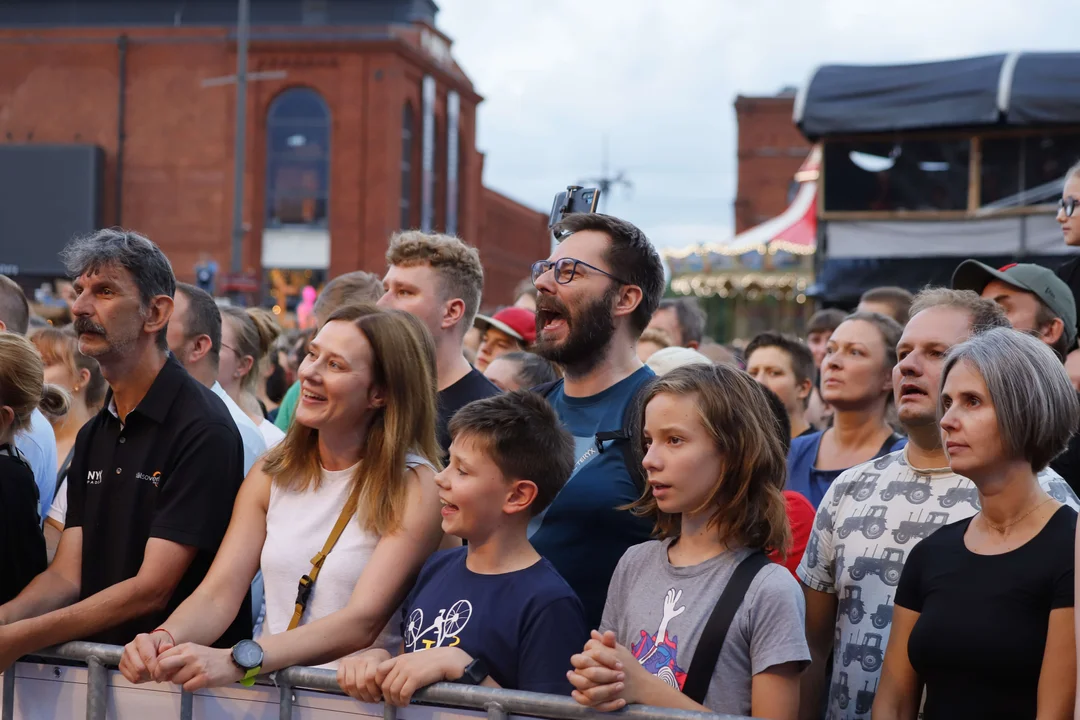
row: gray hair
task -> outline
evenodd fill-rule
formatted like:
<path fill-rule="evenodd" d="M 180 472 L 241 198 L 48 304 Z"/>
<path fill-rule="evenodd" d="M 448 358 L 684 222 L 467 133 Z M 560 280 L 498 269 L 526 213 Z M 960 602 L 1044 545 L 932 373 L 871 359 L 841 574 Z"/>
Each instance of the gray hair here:
<path fill-rule="evenodd" d="M 138 289 L 143 306 L 148 307 L 154 297 L 165 295 L 173 298 L 176 288 L 175 274 L 168 259 L 158 246 L 141 234 L 119 228 L 101 229 L 90 235 L 74 239 L 60 254 L 70 277 L 77 278 L 85 273 L 92 273 L 107 265 L 114 265 L 124 268 L 131 274 Z M 162 328 L 158 335 L 157 342 L 160 348 L 167 349 L 166 328 Z"/>
<path fill-rule="evenodd" d="M 1007 453 L 1029 461 L 1034 471 L 1039 472 L 1064 451 L 1080 424 L 1080 402 L 1063 366 L 1047 345 L 1031 335 L 1010 329 L 994 327 L 954 347 L 947 356 L 941 377 L 941 390 L 952 369 L 961 362 L 967 362 L 981 375 L 995 408 L 999 432 Z M 943 415 L 945 410 L 943 402 L 939 399 L 939 413 Z"/>
<path fill-rule="evenodd" d="M 682 338 L 684 346 L 690 342 L 696 342 L 700 344 L 703 338 L 708 315 L 701 307 L 696 297 L 664 298 L 659 303 L 658 310 L 674 309 Z"/>
<path fill-rule="evenodd" d="M 1010 323 L 1002 308 L 995 302 L 982 298 L 972 290 L 958 290 L 942 287 L 926 287 L 915 296 L 910 309 L 910 316 L 913 317 L 926 310 L 938 307 L 946 307 L 956 309 L 967 313 L 971 320 L 971 334 L 975 335 L 994 328 L 1011 328 Z"/>

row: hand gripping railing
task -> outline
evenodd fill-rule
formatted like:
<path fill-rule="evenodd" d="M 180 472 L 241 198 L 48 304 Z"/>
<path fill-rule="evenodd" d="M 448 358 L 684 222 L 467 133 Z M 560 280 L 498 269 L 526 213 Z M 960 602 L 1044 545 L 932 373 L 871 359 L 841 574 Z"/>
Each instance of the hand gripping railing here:
<path fill-rule="evenodd" d="M 497 689 L 448 683 L 438 683 L 417 692 L 413 701 L 424 705 L 460 708 L 486 712 L 488 720 L 507 720 L 511 714 L 558 720 L 595 720 L 615 716 L 632 720 L 749 720 L 742 717 L 685 711 L 639 705 L 633 705 L 616 713 L 603 714 L 582 706 L 568 697 L 512 690 Z M 105 720 L 107 708 L 108 667 L 116 667 L 121 659 L 123 647 L 86 642 L 73 642 L 33 654 L 33 658 L 85 662 L 88 669 L 86 711 L 86 720 Z M 274 681 L 279 690 L 279 720 L 293 720 L 294 689 L 310 689 L 342 695 L 333 671 L 304 667 L 291 667 L 276 673 Z M 1 720 L 14 720 L 15 674 L 13 668 L 3 675 L 3 699 Z M 179 720 L 193 720 L 193 696 L 185 691 L 181 696 Z M 397 708 L 385 703 L 383 709 L 384 720 L 397 720 Z M 201 717 L 196 720 L 216 720 Z"/>

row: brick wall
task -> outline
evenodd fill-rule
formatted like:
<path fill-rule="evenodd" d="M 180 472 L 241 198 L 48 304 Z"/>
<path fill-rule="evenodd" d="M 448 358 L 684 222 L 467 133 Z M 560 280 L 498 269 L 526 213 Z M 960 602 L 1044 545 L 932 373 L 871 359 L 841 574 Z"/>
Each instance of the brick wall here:
<path fill-rule="evenodd" d="M 235 47 L 224 28 L 90 28 L 0 32 L 0 143 L 93 143 L 103 148 L 106 159 L 103 214 L 106 224 L 119 224 L 145 233 L 167 252 L 180 280 L 192 281 L 195 263 L 206 253 L 229 268 L 233 200 L 234 86 L 203 87 L 202 80 L 235 73 Z M 458 235 L 480 248 L 491 283 L 485 295 L 495 302 L 510 302 L 514 284 L 527 274 L 528 263 L 548 254 L 540 233 L 546 233 L 545 216 L 482 188 L 483 157 L 475 148 L 476 105 L 483 100 L 457 68 L 438 65 L 419 48 L 418 32 L 405 31 L 386 40 L 252 40 L 249 59 L 249 71 L 284 70 L 286 78 L 249 82 L 244 217 L 246 228 L 243 268 L 259 272 L 266 201 L 266 116 L 270 103 L 282 90 L 302 85 L 320 92 L 332 112 L 329 223 L 331 276 L 357 269 L 382 273 L 387 239 L 400 225 L 402 107 L 409 100 L 415 109 L 413 177 L 414 225 L 419 223 L 421 79 L 427 72 L 437 77 L 437 126 L 445 132 L 446 96 L 451 88 L 461 95 Z M 120 33 L 128 37 L 120 214 L 117 205 Z M 437 217 L 445 222 L 445 178 L 439 178 Z M 499 238 L 523 238 L 507 245 Z M 445 153 L 444 136 L 437 145 Z"/>
<path fill-rule="evenodd" d="M 789 205 L 789 193 L 794 176 L 809 152 L 810 145 L 797 129 L 792 121 L 794 96 L 766 97 L 739 96 L 735 103 L 738 126 L 738 187 L 735 205 L 736 233 L 740 233 L 770 219 L 783 212 Z"/>

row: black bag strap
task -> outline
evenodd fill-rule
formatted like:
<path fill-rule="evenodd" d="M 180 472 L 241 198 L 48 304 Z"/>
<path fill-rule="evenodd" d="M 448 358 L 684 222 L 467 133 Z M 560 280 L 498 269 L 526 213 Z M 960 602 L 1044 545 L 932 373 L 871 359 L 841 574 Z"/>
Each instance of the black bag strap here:
<path fill-rule="evenodd" d="M 57 474 L 54 494 L 59 493 L 59 490 L 69 471 L 73 459 L 74 451 L 74 445 L 69 451 Z"/>
<path fill-rule="evenodd" d="M 756 550 L 740 562 L 717 602 L 708 620 L 696 647 L 682 690 L 683 694 L 699 704 L 703 703 L 713 676 L 723 644 L 736 614 L 752 582 L 759 572 L 772 563 L 762 551 Z"/>

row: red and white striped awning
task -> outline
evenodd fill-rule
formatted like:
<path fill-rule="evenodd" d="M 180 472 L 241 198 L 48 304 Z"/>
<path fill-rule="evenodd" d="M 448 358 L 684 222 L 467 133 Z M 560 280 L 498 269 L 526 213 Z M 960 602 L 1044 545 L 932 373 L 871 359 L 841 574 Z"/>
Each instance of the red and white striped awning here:
<path fill-rule="evenodd" d="M 756 250 L 763 254 L 782 252 L 800 255 L 814 254 L 816 247 L 818 179 L 820 175 L 822 151 L 820 145 L 815 145 L 795 176 L 800 186 L 790 206 L 781 214 L 763 223 L 741 233 L 726 242 L 699 244 L 664 252 L 667 257 L 682 258 L 695 254 L 719 253 L 725 255 L 739 255 Z"/>

